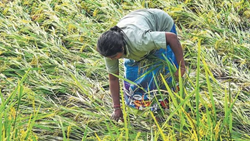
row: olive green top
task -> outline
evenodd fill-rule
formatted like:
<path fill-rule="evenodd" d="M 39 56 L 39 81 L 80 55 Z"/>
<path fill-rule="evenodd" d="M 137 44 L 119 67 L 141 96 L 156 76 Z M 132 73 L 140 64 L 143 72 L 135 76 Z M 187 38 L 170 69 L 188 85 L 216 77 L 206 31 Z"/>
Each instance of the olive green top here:
<path fill-rule="evenodd" d="M 121 28 L 124 33 L 125 33 L 124 38 L 126 42 L 126 47 L 125 45 L 126 53 L 121 57 L 131 59 L 136 61 L 140 61 L 141 60 L 146 56 L 153 50 L 156 50 L 162 48 L 166 48 L 166 41 L 165 32 L 169 32 L 171 30 L 174 23 L 173 20 L 168 14 L 161 10 L 157 9 L 144 9 L 140 10 L 134 11 L 124 17 L 118 22 L 117 26 Z M 118 72 L 119 66 L 119 61 L 115 59 L 116 60 L 112 60 L 109 58 L 105 57 L 105 61 L 107 70 L 110 73 L 114 73 Z"/>

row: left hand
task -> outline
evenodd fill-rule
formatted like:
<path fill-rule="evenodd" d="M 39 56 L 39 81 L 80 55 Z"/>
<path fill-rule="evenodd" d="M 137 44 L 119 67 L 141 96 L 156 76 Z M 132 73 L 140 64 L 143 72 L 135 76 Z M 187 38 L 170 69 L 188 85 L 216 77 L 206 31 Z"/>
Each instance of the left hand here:
<path fill-rule="evenodd" d="M 179 80 L 179 69 L 182 69 L 180 70 L 181 72 L 181 76 L 182 78 L 185 72 L 185 65 L 182 65 L 180 68 L 179 67 L 175 73 L 175 76 L 176 80 Z"/>

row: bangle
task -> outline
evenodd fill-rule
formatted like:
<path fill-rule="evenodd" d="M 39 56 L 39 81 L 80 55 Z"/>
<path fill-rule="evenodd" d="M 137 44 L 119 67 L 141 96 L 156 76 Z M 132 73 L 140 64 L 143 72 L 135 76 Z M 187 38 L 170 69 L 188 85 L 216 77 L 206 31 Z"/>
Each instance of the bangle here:
<path fill-rule="evenodd" d="M 120 104 L 118 105 L 114 105 L 113 108 L 120 108 Z"/>
<path fill-rule="evenodd" d="M 121 109 L 120 107 L 115 107 L 117 108 L 113 108 L 116 110 Z"/>

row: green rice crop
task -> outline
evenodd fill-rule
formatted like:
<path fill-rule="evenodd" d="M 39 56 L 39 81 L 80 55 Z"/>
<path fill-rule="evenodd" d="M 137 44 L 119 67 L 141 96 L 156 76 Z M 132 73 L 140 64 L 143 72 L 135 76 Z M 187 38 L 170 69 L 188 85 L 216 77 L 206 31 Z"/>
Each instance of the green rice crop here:
<path fill-rule="evenodd" d="M 116 140 L 133 140 L 137 141 L 148 140 L 156 141 L 163 140 L 250 140 L 250 33 L 250 2 L 246 0 L 119 0 L 100 0 L 96 1 L 88 0 L 83 1 L 79 0 L 1 0 L 0 5 L 0 133 L 0 140 L 6 141 L 17 140 L 105 140 L 109 141 Z M 177 80 L 181 89 L 178 93 L 171 91 L 163 76 L 159 78 L 169 91 L 170 108 L 164 112 L 165 123 L 157 123 L 154 114 L 150 110 L 140 111 L 126 107 L 123 99 L 121 99 L 125 122 L 115 122 L 110 119 L 112 111 L 112 100 L 109 92 L 108 79 L 103 58 L 95 50 L 98 37 L 105 31 L 116 24 L 120 18 L 131 11 L 143 8 L 158 8 L 167 12 L 175 21 L 179 38 L 183 47 L 187 69 L 185 76 Z M 121 64 L 119 79 L 123 80 L 123 69 Z M 159 93 L 167 91 L 158 89 Z"/>

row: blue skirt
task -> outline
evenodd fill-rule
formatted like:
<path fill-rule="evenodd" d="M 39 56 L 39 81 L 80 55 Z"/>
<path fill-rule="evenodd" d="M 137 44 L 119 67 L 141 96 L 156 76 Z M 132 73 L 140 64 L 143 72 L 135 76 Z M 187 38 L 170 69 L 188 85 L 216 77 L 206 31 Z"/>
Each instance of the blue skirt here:
<path fill-rule="evenodd" d="M 124 85 L 124 91 L 125 103 L 129 106 L 137 109 L 142 110 L 148 107 L 153 111 L 155 111 L 161 108 L 168 108 L 167 106 L 168 104 L 167 95 L 165 95 L 165 98 L 161 96 L 156 97 L 160 93 L 156 90 L 165 89 L 165 85 L 162 83 L 162 79 L 160 75 L 161 74 L 166 77 L 165 79 L 168 84 L 174 89 L 176 87 L 172 85 L 172 79 L 170 74 L 170 70 L 169 66 L 167 62 L 168 62 L 176 68 L 179 68 L 174 54 L 172 50 L 168 44 L 165 49 L 160 49 L 155 51 L 144 59 L 140 61 L 136 61 L 129 59 L 124 59 L 125 76 Z M 175 26 L 174 24 L 170 32 L 177 34 Z"/>

